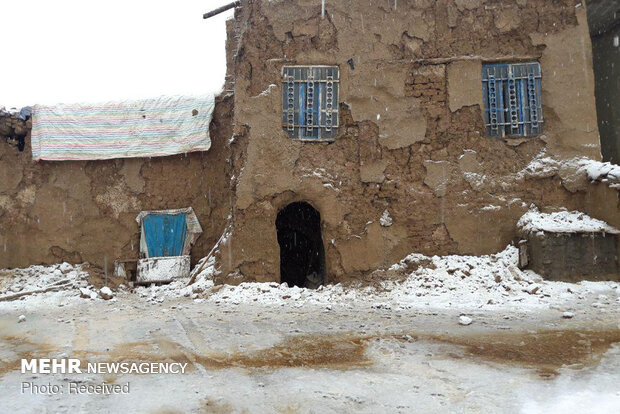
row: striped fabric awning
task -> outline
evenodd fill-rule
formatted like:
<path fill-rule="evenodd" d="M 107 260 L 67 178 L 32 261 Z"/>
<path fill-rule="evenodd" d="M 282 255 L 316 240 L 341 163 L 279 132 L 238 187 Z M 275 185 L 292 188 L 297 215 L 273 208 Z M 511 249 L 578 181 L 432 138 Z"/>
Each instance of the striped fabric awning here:
<path fill-rule="evenodd" d="M 214 95 L 198 97 L 162 97 L 154 99 L 114 102 L 99 104 L 63 104 L 51 106 L 36 105 L 33 110 L 33 122 L 31 139 L 33 159 L 54 161 L 75 160 L 95 160 L 121 158 L 164 156 L 197 151 L 207 151 L 210 147 L 209 127 L 214 107 Z"/>

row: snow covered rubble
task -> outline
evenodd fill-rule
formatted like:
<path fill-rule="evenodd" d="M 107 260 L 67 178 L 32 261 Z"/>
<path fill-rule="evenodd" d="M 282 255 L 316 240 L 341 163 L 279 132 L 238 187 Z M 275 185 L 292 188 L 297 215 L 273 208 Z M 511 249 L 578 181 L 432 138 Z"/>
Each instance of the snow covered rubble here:
<path fill-rule="evenodd" d="M 572 176 L 578 176 L 582 175 L 591 182 L 598 182 L 605 183 L 612 188 L 620 189 L 620 166 L 609 162 L 603 162 L 584 157 L 577 157 L 565 160 L 558 160 L 551 157 L 543 150 L 522 170 L 516 175 L 523 178 L 530 177 L 544 177 L 559 174 L 562 179 Z"/>
<path fill-rule="evenodd" d="M 497 254 L 481 256 L 428 256 L 412 254 L 388 268 L 375 271 L 372 276 L 378 282 L 371 286 L 344 286 L 340 284 L 322 286 L 315 290 L 275 283 L 242 283 L 238 286 L 226 285 L 215 286 L 211 278 L 217 274 L 215 259 L 211 258 L 194 284 L 187 286 L 187 280 L 178 280 L 166 285 L 137 286 L 131 294 L 123 288 L 113 300 L 136 297 L 153 304 L 184 297 L 195 300 L 236 305 L 241 303 L 300 307 L 314 304 L 328 310 L 335 306 L 345 307 L 364 306 L 385 310 L 422 307 L 471 309 L 495 307 L 515 307 L 524 308 L 557 307 L 565 311 L 572 310 L 571 303 L 583 301 L 586 296 L 595 298 L 594 307 L 618 306 L 618 282 L 582 282 L 577 284 L 545 281 L 534 272 L 517 268 L 518 249 L 509 245 L 505 250 Z M 28 268 L 9 271 L 0 271 L 0 297 L 18 292 L 36 290 L 68 280 L 62 289 L 25 296 L 20 300 L 41 300 L 70 297 L 95 299 L 112 298 L 115 293 L 105 288 L 98 290 L 88 283 L 88 274 L 80 265 L 74 266 L 64 263 L 56 266 L 32 266 Z"/>
<path fill-rule="evenodd" d="M 34 265 L 24 269 L 0 270 L 0 300 L 13 298 L 23 300 L 37 296 L 79 296 L 83 298 L 98 299 L 96 298 L 111 299 L 114 294 L 107 286 L 99 290 L 89 283 L 89 273 L 84 269 L 84 265 L 73 265 L 65 262 L 60 264 L 49 266 Z"/>
<path fill-rule="evenodd" d="M 225 285 L 216 287 L 210 279 L 200 278 L 195 284 L 188 286 L 181 280 L 168 285 L 136 288 L 139 296 L 152 303 L 159 303 L 167 299 L 183 296 L 202 301 L 231 304 L 256 304 L 300 307 L 308 305 L 321 306 L 328 310 L 334 306 L 351 307 L 360 305 L 383 310 L 423 307 L 474 309 L 485 307 L 560 307 L 564 310 L 571 309 L 571 302 L 583 300 L 586 295 L 595 297 L 600 308 L 617 305 L 617 292 L 609 296 L 609 291 L 618 292 L 619 283 L 613 282 L 582 282 L 577 284 L 545 281 L 537 274 L 529 270 L 522 271 L 517 267 L 518 249 L 510 245 L 503 251 L 494 255 L 478 256 L 440 256 L 429 257 L 418 254 L 412 254 L 390 268 L 376 271 L 374 275 L 383 280 L 375 286 L 364 287 L 360 286 L 326 285 L 313 290 L 274 283 L 242 283 L 237 286 Z M 212 275 L 217 273 L 213 261 L 204 271 Z"/>
<path fill-rule="evenodd" d="M 535 233 L 540 231 L 554 233 L 597 233 L 620 234 L 619 230 L 611 226 L 605 222 L 591 217 L 582 212 L 574 211 L 562 211 L 550 213 L 542 213 L 535 207 L 533 207 L 518 221 L 517 226 L 522 233 Z"/>
<path fill-rule="evenodd" d="M 616 183 L 620 182 L 620 166 L 607 162 L 600 162 L 589 159 L 583 158 L 580 163 L 581 169 L 587 172 L 589 179 L 594 181 L 611 182 L 611 186 L 615 186 L 618 188 Z"/>
<path fill-rule="evenodd" d="M 543 149 L 524 167 L 517 172 L 505 174 L 495 174 L 490 172 L 484 173 L 468 171 L 463 173 L 465 180 L 475 189 L 480 189 L 495 182 L 502 182 L 506 185 L 511 182 L 516 181 L 547 178 L 556 176 L 560 178 L 563 186 L 568 190 L 572 192 L 583 190 L 591 183 L 604 183 L 611 188 L 620 190 L 620 166 L 607 162 L 603 162 L 584 157 L 575 157 L 567 159 L 556 159 L 551 156 Z M 464 150 L 462 157 L 476 152 L 472 150 Z M 501 195 L 497 198 L 502 200 Z"/>

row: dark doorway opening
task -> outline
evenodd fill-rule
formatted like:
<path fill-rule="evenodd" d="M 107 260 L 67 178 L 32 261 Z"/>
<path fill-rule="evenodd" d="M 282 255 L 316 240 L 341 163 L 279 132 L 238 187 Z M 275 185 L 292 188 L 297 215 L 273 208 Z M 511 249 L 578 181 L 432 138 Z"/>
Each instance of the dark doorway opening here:
<path fill-rule="evenodd" d="M 595 89 L 597 113 L 603 161 L 608 161 L 616 164 L 620 163 L 620 101 L 617 97 L 620 93 L 620 2 L 616 0 L 588 0 L 587 7 L 588 21 L 592 43 L 593 65 L 595 80 Z"/>
<path fill-rule="evenodd" d="M 297 286 L 315 289 L 324 283 L 325 275 L 325 259 L 324 248 L 321 233 L 321 224 L 320 213 L 309 204 L 305 202 L 294 202 L 285 207 L 278 213 L 276 221 L 277 236 L 280 247 L 280 263 L 281 283 L 285 282 L 290 286 Z"/>

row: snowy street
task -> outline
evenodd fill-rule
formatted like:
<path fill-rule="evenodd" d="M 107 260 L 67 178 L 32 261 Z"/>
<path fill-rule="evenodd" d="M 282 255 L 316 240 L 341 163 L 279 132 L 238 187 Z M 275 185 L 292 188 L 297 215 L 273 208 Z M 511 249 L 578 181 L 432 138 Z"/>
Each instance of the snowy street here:
<path fill-rule="evenodd" d="M 0 90 L 0 414 L 183 414 L 188 413 L 445 414 L 620 414 L 620 0 L 453 0 L 433 1 L 249 0 L 125 0 L 4 1 L 0 9 L 3 31 L 12 35 Z"/>
<path fill-rule="evenodd" d="M 460 306 L 434 308 L 428 305 L 393 306 L 360 300 L 340 300 L 331 304 L 306 303 L 302 306 L 289 296 L 301 290 L 294 288 L 278 302 L 258 303 L 249 296 L 230 302 L 222 291 L 200 299 L 169 297 L 162 302 L 145 299 L 144 295 L 122 292 L 112 301 L 83 299 L 65 292 L 0 304 L 0 398 L 4 412 L 154 412 L 473 412 L 616 412 L 620 404 L 620 344 L 620 333 L 617 285 L 601 284 L 600 289 L 587 288 L 572 305 L 570 315 L 564 315 L 565 309 L 552 306 L 485 305 L 462 312 L 473 322 L 468 325 L 459 324 Z M 20 374 L 20 358 L 78 358 L 87 362 L 149 361 L 188 362 L 186 374 L 133 375 L 45 374 Z M 130 384 L 130 393 L 122 395 L 67 395 L 67 384 L 75 381 L 84 384 Z M 21 393 L 22 382 L 64 385 L 65 393 L 51 396 Z"/>

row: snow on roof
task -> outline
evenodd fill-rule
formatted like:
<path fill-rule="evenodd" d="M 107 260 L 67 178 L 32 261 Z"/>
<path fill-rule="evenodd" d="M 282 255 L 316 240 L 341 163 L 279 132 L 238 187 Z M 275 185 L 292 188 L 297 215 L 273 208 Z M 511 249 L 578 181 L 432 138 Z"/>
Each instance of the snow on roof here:
<path fill-rule="evenodd" d="M 538 209 L 534 207 L 519 219 L 517 226 L 523 233 L 527 233 L 541 231 L 555 233 L 599 233 L 620 234 L 620 231 L 603 221 L 591 217 L 584 213 L 576 211 L 564 211 L 549 213 L 541 213 Z"/>

